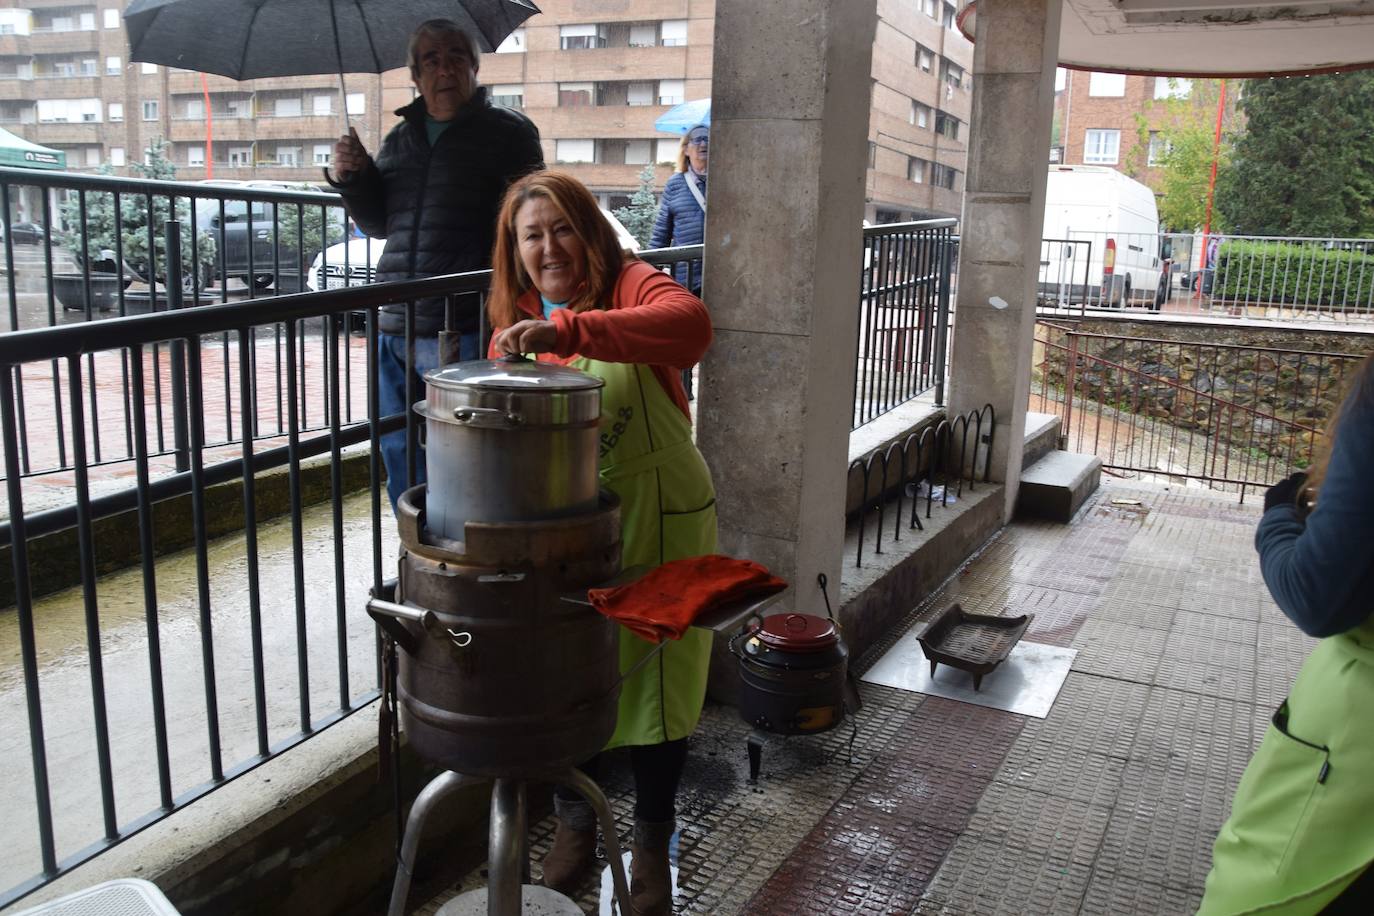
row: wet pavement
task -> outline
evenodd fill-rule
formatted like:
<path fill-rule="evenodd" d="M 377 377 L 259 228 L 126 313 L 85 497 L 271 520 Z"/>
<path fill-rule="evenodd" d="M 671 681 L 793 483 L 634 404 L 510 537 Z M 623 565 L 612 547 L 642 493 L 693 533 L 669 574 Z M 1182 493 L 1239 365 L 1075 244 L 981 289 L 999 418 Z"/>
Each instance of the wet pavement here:
<path fill-rule="evenodd" d="M 1239 778 L 1270 716 L 1313 643 L 1289 624 L 1266 595 L 1251 542 L 1260 510 L 1196 488 L 1138 486 L 1106 480 L 1071 525 L 1017 521 L 854 667 L 861 672 L 934 612 L 957 600 L 971 613 L 1036 616 L 1025 640 L 1077 649 L 1072 669 L 1047 718 L 1040 719 L 864 683 L 864 710 L 850 723 L 823 735 L 768 741 L 758 784 L 748 782 L 746 727 L 731 707 L 708 706 L 693 742 L 679 802 L 677 914 L 804 914 L 1186 914 L 1197 908 L 1213 843 Z M 627 761 L 614 753 L 603 784 L 617 813 L 622 843 L 630 837 L 632 797 Z M 611 912 L 598 878 L 591 876 L 577 897 L 586 913 Z M 535 875 L 554 831 L 551 815 L 530 831 Z M 431 916 L 455 893 L 483 883 L 481 871 L 414 911 Z"/>

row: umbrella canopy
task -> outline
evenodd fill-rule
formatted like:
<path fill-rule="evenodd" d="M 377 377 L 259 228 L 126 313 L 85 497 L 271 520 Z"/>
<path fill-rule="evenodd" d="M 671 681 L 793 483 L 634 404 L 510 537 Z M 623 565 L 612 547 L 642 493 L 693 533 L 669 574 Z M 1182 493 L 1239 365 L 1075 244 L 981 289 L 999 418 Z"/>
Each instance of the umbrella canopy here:
<path fill-rule="evenodd" d="M 655 122 L 655 129 L 660 132 L 678 134 L 684 134 L 697 125 L 710 125 L 710 116 L 711 100 L 707 98 L 685 102 L 674 107 L 659 117 Z"/>
<path fill-rule="evenodd" d="M 64 169 L 66 165 L 65 155 L 63 151 L 46 147 L 31 142 L 0 128 L 0 165 L 6 165 L 42 169 Z"/>
<path fill-rule="evenodd" d="M 428 19 L 451 19 L 474 38 L 482 51 L 491 52 L 516 28 L 539 9 L 530 0 L 133 0 L 124 13 L 132 60 L 222 75 L 238 80 L 338 72 L 378 73 L 405 65 L 409 37 L 414 28 Z"/>

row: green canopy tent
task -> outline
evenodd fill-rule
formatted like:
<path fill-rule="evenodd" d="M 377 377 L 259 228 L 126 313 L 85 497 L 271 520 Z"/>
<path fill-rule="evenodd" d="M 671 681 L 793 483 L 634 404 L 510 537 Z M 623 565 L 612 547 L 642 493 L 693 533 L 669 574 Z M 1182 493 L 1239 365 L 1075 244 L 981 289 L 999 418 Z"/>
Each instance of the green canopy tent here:
<path fill-rule="evenodd" d="M 0 165 L 41 169 L 63 170 L 66 166 L 66 157 L 63 151 L 35 144 L 0 128 Z"/>

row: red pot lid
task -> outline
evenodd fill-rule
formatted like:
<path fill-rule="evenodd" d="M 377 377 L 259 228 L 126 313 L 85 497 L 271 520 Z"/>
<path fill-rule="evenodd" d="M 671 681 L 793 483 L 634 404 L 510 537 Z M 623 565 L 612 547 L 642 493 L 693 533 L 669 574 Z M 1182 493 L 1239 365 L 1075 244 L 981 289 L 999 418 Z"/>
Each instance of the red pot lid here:
<path fill-rule="evenodd" d="M 778 650 L 797 652 L 816 652 L 830 647 L 838 643 L 838 634 L 832 622 L 828 619 L 812 615 L 785 613 L 766 617 L 755 635 L 761 643 Z"/>

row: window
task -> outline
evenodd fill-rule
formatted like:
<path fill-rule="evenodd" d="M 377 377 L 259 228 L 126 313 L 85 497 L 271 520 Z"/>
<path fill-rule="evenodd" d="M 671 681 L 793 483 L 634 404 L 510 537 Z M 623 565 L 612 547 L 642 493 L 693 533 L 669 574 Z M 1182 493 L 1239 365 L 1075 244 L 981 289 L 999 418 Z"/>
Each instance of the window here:
<path fill-rule="evenodd" d="M 908 167 L 908 179 L 913 182 L 919 184 L 924 184 L 926 180 L 927 161 L 914 157 L 910 157 Z"/>
<path fill-rule="evenodd" d="M 1171 144 L 1167 142 L 1160 131 L 1149 131 L 1148 163 L 1151 167 L 1157 165 L 1172 148 Z"/>
<path fill-rule="evenodd" d="M 298 147 L 278 147 L 275 156 L 275 160 L 278 165 L 290 167 L 299 167 L 302 150 Z"/>
<path fill-rule="evenodd" d="M 120 26 L 120 14 L 118 9 L 114 8 L 108 8 L 103 10 L 103 24 L 105 29 L 118 29 Z"/>
<path fill-rule="evenodd" d="M 82 31 L 92 31 L 96 29 L 95 16 L 94 11 L 80 13 L 79 18 L 79 29 Z"/>
<path fill-rule="evenodd" d="M 157 121 L 159 118 L 159 102 L 156 100 L 144 100 L 142 103 L 142 119 L 145 121 Z"/>
<path fill-rule="evenodd" d="M 1089 164 L 1116 164 L 1119 158 L 1120 131 L 1115 129 L 1090 129 L 1086 131 L 1085 138 L 1083 161 Z"/>
<path fill-rule="evenodd" d="M 1155 100 L 1170 98 L 1187 99 L 1191 93 L 1191 80 L 1173 77 L 1155 77 L 1154 96 Z"/>
<path fill-rule="evenodd" d="M 332 95 L 324 94 L 323 95 L 317 94 L 312 97 L 312 114 L 316 116 L 327 116 L 332 114 Z"/>
<path fill-rule="evenodd" d="M 687 25 L 687 20 L 666 20 L 661 23 L 661 45 L 666 46 L 684 46 L 688 44 Z"/>
<path fill-rule="evenodd" d="M 100 148 L 95 146 L 84 147 L 84 159 L 86 167 L 94 168 L 99 165 L 101 160 L 100 153 Z"/>
<path fill-rule="evenodd" d="M 231 147 L 228 152 L 229 167 L 252 167 L 252 151 L 251 147 Z"/>
<path fill-rule="evenodd" d="M 124 148 L 116 147 L 110 148 L 110 162 L 112 166 L 119 167 L 123 167 L 126 163 L 125 152 Z"/>
<path fill-rule="evenodd" d="M 514 30 L 497 48 L 495 53 L 521 53 L 526 50 L 525 41 L 526 35 L 524 27 Z"/>
<path fill-rule="evenodd" d="M 598 27 L 594 24 L 560 25 L 560 48 L 564 50 L 587 49 L 603 47 L 605 42 L 598 36 Z"/>
<path fill-rule="evenodd" d="M 563 140 L 556 140 L 556 149 L 555 160 L 559 163 L 590 163 L 595 161 L 595 141 L 590 139 L 583 139 Z"/>
<path fill-rule="evenodd" d="M 301 100 L 299 97 L 290 97 L 288 98 L 277 98 L 274 103 L 274 115 L 277 117 L 299 117 L 302 111 Z"/>
<path fill-rule="evenodd" d="M 204 146 L 196 144 L 187 147 L 187 165 L 190 167 L 203 167 L 205 164 L 205 155 Z"/>
<path fill-rule="evenodd" d="M 868 147 L 867 167 L 871 169 L 876 168 L 876 152 L 877 144 L 870 140 L 867 145 Z"/>
<path fill-rule="evenodd" d="M 685 101 L 685 80 L 677 79 L 659 80 L 658 87 L 658 105 L 673 105 L 680 104 Z"/>
<path fill-rule="evenodd" d="M 951 190 L 957 190 L 957 180 L 959 172 L 955 169 L 938 163 L 931 163 L 931 185 Z"/>
<path fill-rule="evenodd" d="M 920 128 L 927 128 L 929 125 L 930 108 L 917 102 L 912 99 L 909 117 L 909 123 Z"/>
<path fill-rule="evenodd" d="M 37 119 L 41 123 L 66 123 L 99 122 L 102 109 L 101 99 L 88 98 L 90 99 L 72 99 L 38 100 L 36 106 Z"/>
<path fill-rule="evenodd" d="M 105 58 L 105 72 L 107 75 L 116 76 L 122 72 L 122 65 L 121 58 L 117 56 L 110 56 Z"/>
<path fill-rule="evenodd" d="M 347 115 L 361 115 L 366 113 L 365 93 L 348 93 L 345 102 Z"/>
<path fill-rule="evenodd" d="M 524 105 L 523 85 L 515 84 L 493 84 L 489 90 L 492 103 L 497 106 L 513 109 L 522 109 Z"/>
<path fill-rule="evenodd" d="M 658 30 L 655 23 L 640 23 L 630 25 L 628 43 L 629 47 L 653 47 L 657 45 L 658 39 Z"/>
<path fill-rule="evenodd" d="M 94 58 L 86 58 L 81 60 L 80 65 L 80 71 L 82 76 L 93 76 L 97 75 L 97 60 Z"/>
<path fill-rule="evenodd" d="M 956 118 L 943 112 L 937 111 L 935 117 L 935 131 L 940 134 L 954 140 L 959 140 L 959 130 L 961 122 Z"/>
<path fill-rule="evenodd" d="M 1089 81 L 1089 95 L 1095 97 L 1125 97 L 1125 74 L 1092 72 Z"/>
<path fill-rule="evenodd" d="M 189 98 L 185 100 L 184 117 L 190 120 L 204 120 L 204 104 L 203 99 L 195 98 Z"/>
<path fill-rule="evenodd" d="M 153 74 L 157 73 L 158 68 L 156 64 L 143 62 L 140 66 L 142 74 Z"/>
<path fill-rule="evenodd" d="M 680 144 L 680 140 L 670 139 L 658 139 L 656 142 L 656 163 L 675 163 L 677 158 Z"/>
<path fill-rule="evenodd" d="M 625 159 L 626 164 L 642 165 L 651 163 L 653 140 L 630 140 L 626 142 Z"/>
<path fill-rule="evenodd" d="M 933 19 L 938 18 L 940 5 L 938 0 L 923 0 L 922 7 L 927 16 Z"/>
<path fill-rule="evenodd" d="M 122 122 L 124 119 L 123 104 L 111 102 L 108 106 L 108 110 L 107 117 L 110 122 Z"/>
<path fill-rule="evenodd" d="M 928 73 L 932 71 L 934 60 L 934 55 L 932 51 L 918 44 L 916 47 L 916 62 L 922 71 Z"/>
<path fill-rule="evenodd" d="M 633 106 L 644 106 L 653 105 L 656 100 L 655 84 L 651 82 L 641 82 L 629 82 L 627 92 L 627 104 Z"/>
<path fill-rule="evenodd" d="M 593 84 L 589 82 L 582 82 L 578 83 L 560 83 L 558 87 L 558 106 L 563 107 L 570 107 L 591 106 L 593 102 Z"/>
<path fill-rule="evenodd" d="M 964 79 L 964 72 L 962 68 L 955 64 L 947 60 L 942 63 L 941 70 L 941 78 L 950 86 L 954 88 L 962 88 Z"/>
<path fill-rule="evenodd" d="M 954 6 L 944 3 L 943 8 L 942 23 L 949 31 L 957 31 L 957 21 L 956 10 Z"/>
<path fill-rule="evenodd" d="M 331 144 L 314 144 L 313 149 L 313 164 L 323 166 L 327 166 L 331 163 L 332 151 L 333 148 Z"/>

